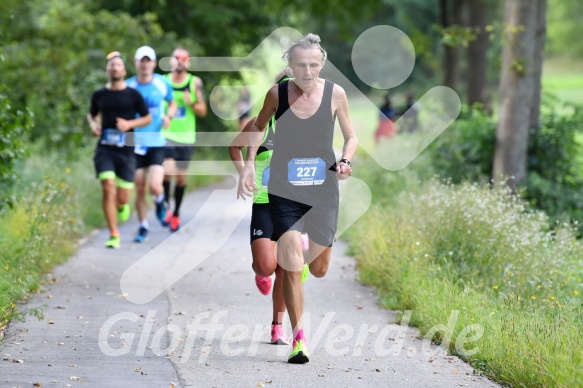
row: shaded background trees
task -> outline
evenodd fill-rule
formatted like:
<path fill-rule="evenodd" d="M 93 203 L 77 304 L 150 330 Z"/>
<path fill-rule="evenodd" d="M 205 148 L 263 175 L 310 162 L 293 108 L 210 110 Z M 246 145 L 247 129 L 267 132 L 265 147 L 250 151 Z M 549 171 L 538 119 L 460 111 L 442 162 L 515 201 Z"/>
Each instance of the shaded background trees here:
<path fill-rule="evenodd" d="M 137 46 L 147 44 L 154 46 L 161 56 L 168 56 L 176 45 L 186 46 L 194 56 L 244 56 L 254 48 L 274 29 L 283 26 L 293 27 L 304 33 L 312 31 L 321 35 L 334 64 L 357 86 L 374 98 L 380 98 L 380 93 L 362 82 L 354 73 L 349 53 L 356 38 L 368 28 L 381 24 L 392 25 L 404 31 L 415 44 L 416 65 L 410 78 L 390 93 L 397 97 L 410 92 L 420 94 L 434 85 L 446 84 L 455 89 L 469 106 L 479 103 L 485 113 L 475 114 L 467 107 L 467 116 L 490 121 L 487 125 L 476 125 L 483 130 L 471 132 L 471 125 L 459 125 L 465 136 L 453 136 L 469 145 L 472 141 L 471 133 L 481 133 L 490 137 L 459 149 L 473 150 L 467 161 L 474 157 L 480 158 L 481 174 L 491 177 L 497 126 L 499 131 L 500 154 L 511 158 L 521 155 L 513 164 L 522 166 L 520 170 L 497 166 L 494 170 L 531 182 L 530 172 L 544 177 L 544 152 L 540 148 L 559 143 L 542 140 L 536 136 L 549 136 L 548 130 L 533 130 L 538 127 L 543 51 L 550 57 L 583 57 L 583 45 L 578 38 L 583 29 L 571 16 L 580 11 L 582 6 L 578 0 L 548 0 L 548 40 L 540 27 L 531 35 L 531 24 L 541 26 L 545 12 L 533 13 L 515 22 L 518 33 L 509 35 L 504 6 L 517 0 L 442 0 L 435 2 L 420 0 L 384 0 L 376 2 L 345 3 L 338 0 L 259 3 L 251 1 L 218 0 L 210 2 L 147 0 L 95 0 L 37 0 L 26 2 L 7 0 L 0 5 L 2 56 L 1 60 L 3 117 L 12 117 L 9 125 L 3 125 L 6 148 L 6 166 L 14 165 L 30 142 L 42 142 L 46 147 L 73 159 L 75 150 L 94 141 L 87 134 L 84 118 L 90 92 L 104 83 L 104 57 L 109 51 L 120 50 L 130 57 Z M 520 52 L 503 60 L 502 46 L 513 41 L 521 47 L 528 34 L 530 59 L 525 60 Z M 211 113 L 200 125 L 205 130 L 228 130 L 227 125 Z M 223 79 L 237 77 L 237 74 L 205 73 L 207 91 Z M 508 96 L 522 89 L 517 86 L 527 79 L 530 86 L 520 93 L 533 98 L 515 98 L 516 104 L 508 104 Z M 573 153 L 569 152 L 556 152 L 569 159 Z M 574 132 L 570 141 L 577 148 Z M 524 2 L 532 5 L 542 0 Z M 451 165 L 461 165 L 456 158 Z M 534 22 L 535 13 L 542 18 Z"/>

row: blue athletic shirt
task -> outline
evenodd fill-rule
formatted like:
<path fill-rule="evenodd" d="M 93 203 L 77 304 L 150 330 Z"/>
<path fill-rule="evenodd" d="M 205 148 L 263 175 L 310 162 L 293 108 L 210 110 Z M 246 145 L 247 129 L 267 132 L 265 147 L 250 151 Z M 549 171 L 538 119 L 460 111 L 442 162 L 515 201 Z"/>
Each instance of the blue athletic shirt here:
<path fill-rule="evenodd" d="M 164 114 L 164 101 L 169 102 L 173 101 L 173 89 L 166 78 L 158 74 L 153 74 L 153 78 L 149 83 L 143 84 L 138 82 L 137 76 L 133 76 L 126 81 L 128 86 L 139 91 L 142 95 L 145 101 L 152 118 L 152 122 L 148 125 L 143 127 L 135 128 L 135 144 L 150 147 L 162 147 L 167 143 L 162 133 L 162 126 Z"/>

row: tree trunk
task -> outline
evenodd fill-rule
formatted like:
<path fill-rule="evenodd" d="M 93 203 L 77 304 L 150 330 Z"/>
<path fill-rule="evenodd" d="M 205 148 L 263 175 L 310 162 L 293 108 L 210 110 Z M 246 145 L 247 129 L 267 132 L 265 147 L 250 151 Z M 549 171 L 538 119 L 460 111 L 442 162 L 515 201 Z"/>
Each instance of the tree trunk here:
<path fill-rule="evenodd" d="M 531 110 L 533 106 L 533 97 L 537 84 L 535 80 L 535 59 L 540 53 L 534 52 L 537 48 L 537 10 L 544 11 L 546 7 L 539 7 L 538 3 L 547 0 L 506 0 L 505 11 L 505 42 L 503 50 L 502 67 L 502 72 L 500 84 L 500 117 L 496 134 L 496 148 L 494 158 L 493 171 L 495 182 L 502 176 L 508 178 L 507 184 L 513 189 L 526 177 L 527 150 Z"/>
<path fill-rule="evenodd" d="M 537 6 L 537 16 L 535 34 L 535 55 L 533 63 L 533 73 L 535 86 L 530 114 L 529 125 L 530 128 L 539 128 L 541 95 L 542 87 L 542 73 L 544 49 L 546 40 L 546 22 L 547 0 L 536 0 Z"/>
<path fill-rule="evenodd" d="M 443 84 L 455 90 L 459 80 L 460 68 L 459 62 L 460 56 L 460 48 L 458 47 L 445 46 L 443 63 L 444 77 Z M 465 0 L 452 0 L 451 2 L 447 0 L 440 0 L 441 14 L 441 19 L 443 28 L 447 28 L 453 25 L 462 25 L 462 17 L 463 7 Z"/>
<path fill-rule="evenodd" d="M 469 10 L 469 14 L 468 25 L 473 29 L 477 36 L 476 40 L 472 41 L 468 46 L 467 91 L 467 99 L 469 106 L 478 102 L 484 104 L 488 103 L 486 94 L 487 82 L 487 54 L 490 44 L 489 36 L 486 27 L 489 21 L 491 14 L 486 0 L 472 0 L 468 2 Z"/>

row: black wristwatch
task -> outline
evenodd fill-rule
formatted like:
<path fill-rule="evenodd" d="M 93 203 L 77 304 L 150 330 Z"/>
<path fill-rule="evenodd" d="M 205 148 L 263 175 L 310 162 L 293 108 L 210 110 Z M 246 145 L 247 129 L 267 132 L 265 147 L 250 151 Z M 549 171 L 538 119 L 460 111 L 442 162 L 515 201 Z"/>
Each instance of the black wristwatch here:
<path fill-rule="evenodd" d="M 343 158 L 339 160 L 341 161 L 339 162 L 342 162 L 346 164 L 350 167 L 351 167 L 351 162 L 347 159 Z"/>

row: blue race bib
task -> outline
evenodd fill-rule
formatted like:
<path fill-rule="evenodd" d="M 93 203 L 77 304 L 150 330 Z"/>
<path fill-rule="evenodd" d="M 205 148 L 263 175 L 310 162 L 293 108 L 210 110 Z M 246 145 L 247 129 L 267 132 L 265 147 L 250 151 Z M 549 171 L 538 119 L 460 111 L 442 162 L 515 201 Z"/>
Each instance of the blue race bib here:
<path fill-rule="evenodd" d="M 296 186 L 313 185 L 319 185 L 323 184 L 326 178 L 326 163 L 320 158 L 293 158 L 288 163 L 288 180 L 291 184 Z"/>
<path fill-rule="evenodd" d="M 186 107 L 184 106 L 178 106 L 175 114 L 174 119 L 182 119 L 186 117 Z"/>
<path fill-rule="evenodd" d="M 102 139 L 100 143 L 106 145 L 121 147 L 125 147 L 124 141 L 125 137 L 125 133 L 121 132 L 116 129 L 105 129 L 103 133 Z"/>
<path fill-rule="evenodd" d="M 270 174 L 270 166 L 269 166 L 264 169 L 262 177 L 262 186 L 264 187 L 268 187 L 268 185 Z"/>
<path fill-rule="evenodd" d="M 147 146 L 139 145 L 135 145 L 134 152 L 135 154 L 140 155 L 142 156 L 146 154 L 147 152 L 148 147 Z"/>

